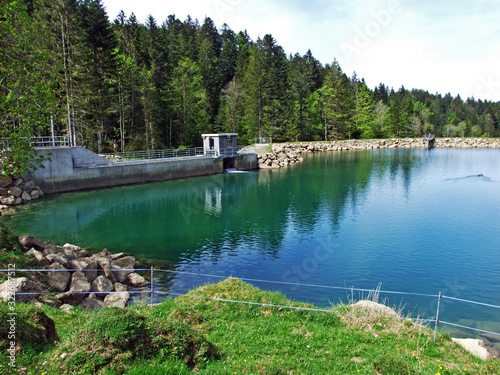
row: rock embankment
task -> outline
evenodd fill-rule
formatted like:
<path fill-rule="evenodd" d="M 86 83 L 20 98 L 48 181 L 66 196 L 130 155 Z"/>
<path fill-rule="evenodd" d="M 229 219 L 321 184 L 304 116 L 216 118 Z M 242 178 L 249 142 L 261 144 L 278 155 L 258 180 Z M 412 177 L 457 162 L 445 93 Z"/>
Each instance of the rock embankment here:
<path fill-rule="evenodd" d="M 31 249 L 25 254 L 34 258 L 44 269 L 53 271 L 38 272 L 37 278 L 27 277 L 13 278 L 0 285 L 1 299 L 6 301 L 12 293 L 33 293 L 28 295 L 16 295 L 16 300 L 27 302 L 34 299 L 40 302 L 58 306 L 65 310 L 70 309 L 74 305 L 80 305 L 86 309 L 91 309 L 114 306 L 125 307 L 130 298 L 129 290 L 133 288 L 137 290 L 148 283 L 145 278 L 133 270 L 137 264 L 136 259 L 131 256 L 126 256 L 122 253 L 112 254 L 105 249 L 97 254 L 92 254 L 86 250 L 74 245 L 68 244 L 60 247 L 49 242 L 45 243 L 31 236 L 21 236 L 18 241 L 24 246 Z"/>
<path fill-rule="evenodd" d="M 381 149 L 422 148 L 426 146 L 420 138 L 403 138 L 399 139 L 361 140 L 350 140 L 326 142 L 310 142 L 294 143 L 274 144 L 272 147 L 272 152 L 264 153 L 258 155 L 259 168 L 263 169 L 287 167 L 300 162 L 304 160 L 299 155 L 304 153 L 330 151 L 368 150 Z M 435 141 L 435 148 L 500 148 L 500 139 L 484 138 L 437 138 Z"/>
<path fill-rule="evenodd" d="M 15 179 L 10 176 L 6 176 L 0 175 L 0 210 L 5 209 L 9 206 L 17 205 L 34 200 L 39 199 L 43 194 L 42 190 L 37 186 L 35 184 L 33 180 L 23 181 L 23 179 Z"/>

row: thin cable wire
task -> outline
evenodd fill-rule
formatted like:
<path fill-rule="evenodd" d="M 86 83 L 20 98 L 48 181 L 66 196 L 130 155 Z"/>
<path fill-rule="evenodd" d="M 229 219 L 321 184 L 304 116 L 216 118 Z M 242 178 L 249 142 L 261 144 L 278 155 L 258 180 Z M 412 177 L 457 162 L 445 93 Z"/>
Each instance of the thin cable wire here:
<path fill-rule="evenodd" d="M 457 298 L 453 297 L 443 296 L 441 297 L 444 298 L 457 301 L 469 303 L 483 306 L 495 308 L 500 309 L 500 306 L 489 304 L 473 301 L 462 299 Z"/>
<path fill-rule="evenodd" d="M 500 333 L 493 332 L 485 330 L 475 328 L 457 324 L 451 323 L 445 321 L 441 321 L 440 319 L 439 323 L 442 324 L 444 324 L 456 327 L 461 328 L 467 329 L 480 332 L 491 334 L 498 336 L 500 336 Z"/>
<path fill-rule="evenodd" d="M 9 270 L 5 269 L 1 269 L 0 272 L 15 272 L 13 273 L 20 272 L 66 272 L 87 271 L 85 272 L 92 271 L 106 271 L 103 269 L 11 269 Z M 114 271 L 150 271 L 150 269 L 109 269 L 107 270 Z"/>
<path fill-rule="evenodd" d="M 266 304 L 262 303 L 245 301 L 225 299 L 216 298 L 200 296 L 186 294 L 182 294 L 171 292 L 156 292 L 155 294 L 182 296 L 186 297 L 193 298 L 208 300 L 223 302 L 243 304 L 249 305 L 253 305 L 265 307 L 274 307 L 278 308 L 298 310 L 319 312 L 336 313 L 341 313 L 335 310 L 317 309 L 301 307 L 288 306 L 284 305 Z"/>
<path fill-rule="evenodd" d="M 425 294 L 408 292 L 387 291 L 383 290 L 367 289 L 352 288 L 344 287 L 321 285 L 315 284 L 295 283 L 279 281 L 274 281 L 257 279 L 247 278 L 238 278 L 239 280 L 246 281 L 268 283 L 278 284 L 285 285 L 300 286 L 322 288 L 340 290 L 347 290 L 363 292 L 371 292 L 375 291 L 386 294 L 409 295 L 427 297 L 438 297 L 438 295 Z M 223 276 L 206 274 L 187 272 L 183 271 L 163 270 L 157 270 L 155 271 L 163 272 L 179 274 L 183 274 L 195 276 L 207 277 L 211 277 L 225 279 L 232 276 Z"/>

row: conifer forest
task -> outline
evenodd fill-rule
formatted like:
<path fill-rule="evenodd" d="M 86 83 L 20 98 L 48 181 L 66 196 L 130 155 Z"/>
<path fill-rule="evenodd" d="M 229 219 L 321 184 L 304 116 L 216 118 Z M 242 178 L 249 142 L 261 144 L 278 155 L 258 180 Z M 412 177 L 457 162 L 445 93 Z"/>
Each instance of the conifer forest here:
<path fill-rule="evenodd" d="M 375 88 L 368 87 L 363 78 L 344 73 L 338 61 L 319 62 L 310 50 L 304 55 L 284 50 L 271 34 L 253 40 L 245 30 L 234 31 L 225 23 L 219 29 L 209 17 L 201 21 L 190 18 L 181 21 L 173 15 L 164 20 L 157 20 L 150 15 L 144 22 L 131 14 L 107 15 L 101 0 L 5 0 L 0 3 L 0 137 L 67 136 L 71 144 L 83 146 L 97 152 L 111 152 L 200 146 L 202 133 L 238 132 L 240 144 L 252 143 L 255 137 L 271 137 L 275 142 L 400 137 L 418 137 L 429 132 L 443 137 L 499 137 L 500 103 L 439 93 L 430 93 L 424 89 L 389 88 L 382 82 Z"/>

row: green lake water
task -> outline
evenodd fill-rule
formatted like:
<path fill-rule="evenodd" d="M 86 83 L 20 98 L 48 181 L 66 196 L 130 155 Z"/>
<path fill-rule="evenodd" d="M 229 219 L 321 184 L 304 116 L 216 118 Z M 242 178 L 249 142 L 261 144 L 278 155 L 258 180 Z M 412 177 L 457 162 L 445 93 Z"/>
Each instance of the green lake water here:
<path fill-rule="evenodd" d="M 221 175 L 60 195 L 21 207 L 14 215 L 0 218 L 0 222 L 10 227 L 18 234 L 26 233 L 59 244 L 72 243 L 97 251 L 106 248 L 113 252 L 124 252 L 148 260 L 157 267 L 186 273 L 155 273 L 155 290 L 166 292 L 183 293 L 199 284 L 221 280 L 197 274 L 239 277 L 272 282 L 251 282 L 259 287 L 280 291 L 291 298 L 323 306 L 347 300 L 351 292 L 335 287 L 375 288 L 381 283 L 381 290 L 403 292 L 408 294 L 383 294 L 391 304 L 404 304 L 407 311 L 429 317 L 435 316 L 438 291 L 448 296 L 500 305 L 500 149 L 412 149 L 320 153 L 306 154 L 304 163 L 285 169 Z M 498 309 L 444 300 L 441 320 L 500 331 L 500 314 Z M 330 287 L 319 288 L 310 284 Z"/>

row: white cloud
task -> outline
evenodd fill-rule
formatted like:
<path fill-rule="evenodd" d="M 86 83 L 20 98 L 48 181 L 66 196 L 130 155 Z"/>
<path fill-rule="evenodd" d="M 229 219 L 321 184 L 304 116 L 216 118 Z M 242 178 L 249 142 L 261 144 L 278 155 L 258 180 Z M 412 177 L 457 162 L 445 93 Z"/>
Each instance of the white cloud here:
<path fill-rule="evenodd" d="M 254 40 L 269 33 L 283 46 L 287 54 L 298 52 L 303 55 L 309 48 L 323 64 L 330 63 L 336 58 L 345 72 L 350 76 L 355 70 L 372 88 L 382 82 L 397 89 L 402 85 L 409 89 L 419 88 L 433 92 L 459 94 L 464 98 L 481 94 L 483 99 L 500 101 L 500 77 L 497 67 L 500 60 L 500 22 L 500 8 L 495 0 L 457 0 L 453 2 L 437 2 L 433 0 L 360 0 L 356 1 L 340 0 L 277 0 L 273 1 L 259 0 L 250 1 L 236 0 L 185 0 L 180 2 L 151 0 L 103 0 L 111 20 L 122 8 L 128 16 L 133 11 L 141 22 L 151 13 L 160 25 L 171 13 L 183 20 L 189 15 L 203 23 L 205 16 L 211 17 L 219 28 L 225 22 L 236 32 L 246 29 Z M 352 46 L 355 53 L 346 53 L 346 46 Z"/>

